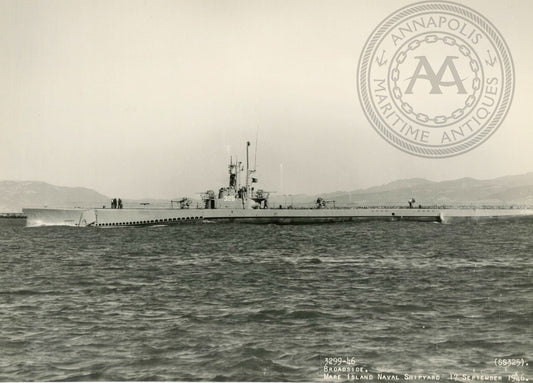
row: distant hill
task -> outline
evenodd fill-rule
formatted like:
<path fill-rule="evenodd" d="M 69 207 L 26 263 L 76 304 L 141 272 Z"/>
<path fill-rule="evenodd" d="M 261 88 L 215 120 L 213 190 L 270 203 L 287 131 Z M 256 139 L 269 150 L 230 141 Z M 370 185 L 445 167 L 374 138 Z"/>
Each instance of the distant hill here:
<path fill-rule="evenodd" d="M 9 212 L 20 212 L 23 207 L 42 207 L 46 206 L 55 207 L 73 207 L 77 206 L 84 207 L 92 206 L 90 207 L 101 206 L 109 202 L 109 198 L 91 189 L 79 187 L 65 187 L 57 186 L 42 182 L 32 181 L 0 181 L 0 212 L 4 213 Z"/>
<path fill-rule="evenodd" d="M 533 172 L 521 175 L 501 177 L 489 180 L 478 180 L 471 178 L 464 178 L 455 180 L 436 182 L 418 178 L 400 180 L 371 188 L 351 191 L 342 191 L 311 196 L 299 195 L 289 196 L 275 196 L 271 202 L 271 206 L 290 204 L 311 204 L 319 197 L 335 202 L 336 206 L 347 205 L 371 205 L 376 206 L 399 205 L 407 205 L 408 198 L 415 198 L 416 205 L 420 204 L 424 206 L 437 205 L 504 205 L 533 206 Z"/>
<path fill-rule="evenodd" d="M 21 212 L 23 207 L 47 207 L 62 208 L 83 207 L 92 208 L 105 206 L 109 208 L 110 206 L 111 197 L 106 196 L 92 189 L 80 187 L 65 187 L 52 185 L 44 182 L 34 181 L 0 181 L 0 213 L 16 213 Z M 139 200 L 123 198 L 123 203 L 125 207 L 136 207 L 147 205 L 154 207 L 170 207 L 170 201 L 158 199 L 145 199 Z"/>
<path fill-rule="evenodd" d="M 419 178 L 399 180 L 379 186 L 351 191 L 341 191 L 316 195 L 301 194 L 288 196 L 273 195 L 270 199 L 270 206 L 286 205 L 302 206 L 300 205 L 312 206 L 318 197 L 335 202 L 336 206 L 351 205 L 393 206 L 406 205 L 409 198 L 415 198 L 415 205 L 431 206 L 436 205 L 497 205 L 533 206 L 533 172 L 521 175 L 501 177 L 489 180 L 478 180 L 471 178 L 437 182 Z M 0 181 L 0 213 L 20 212 L 23 207 L 86 207 L 109 206 L 110 198 L 91 189 L 78 187 L 62 187 L 34 181 Z M 124 206 L 138 206 L 142 203 L 147 203 L 151 206 L 170 206 L 170 201 L 158 199 L 132 200 L 124 199 Z"/>

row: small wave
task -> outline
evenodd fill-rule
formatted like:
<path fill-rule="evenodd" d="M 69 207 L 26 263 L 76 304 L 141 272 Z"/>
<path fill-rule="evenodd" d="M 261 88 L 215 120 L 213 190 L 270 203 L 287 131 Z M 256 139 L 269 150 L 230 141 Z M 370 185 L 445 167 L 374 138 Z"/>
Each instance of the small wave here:
<path fill-rule="evenodd" d="M 452 349 L 456 348 L 461 349 L 472 349 L 476 348 L 481 349 L 500 350 L 506 344 L 501 342 L 493 342 L 482 339 L 451 339 L 443 342 L 437 343 L 438 347 L 443 349 L 447 348 Z"/>
<path fill-rule="evenodd" d="M 397 305 L 394 307 L 400 311 L 404 311 L 413 312 L 422 311 L 426 312 L 429 311 L 433 311 L 433 308 L 428 306 L 422 306 L 411 304 L 400 304 L 402 305 Z"/>
<path fill-rule="evenodd" d="M 252 356 L 242 360 L 229 367 L 231 371 L 245 371 L 250 373 L 263 371 L 265 374 L 269 371 L 274 371 L 278 373 L 289 373 L 297 370 L 297 368 L 292 367 L 284 365 L 277 363 L 272 360 L 268 359 L 264 359 Z M 235 379 L 241 380 L 237 372 L 235 376 L 231 376 Z"/>
<path fill-rule="evenodd" d="M 249 355 L 253 357 L 264 359 L 268 359 L 273 358 L 279 355 L 279 353 L 274 351 L 269 350 L 262 347 L 258 347 L 246 346 L 240 350 L 241 353 L 245 355 Z"/>
<path fill-rule="evenodd" d="M 102 380 L 103 375 L 101 372 L 95 371 L 97 372 L 93 372 L 85 374 L 75 374 L 69 375 L 64 378 L 60 378 L 59 380 L 68 381 L 95 381 Z"/>
<path fill-rule="evenodd" d="M 26 289 L 21 289 L 17 290 L 8 290 L 0 291 L 0 295 L 23 295 L 21 296 L 30 295 L 63 295 L 64 293 L 65 292 L 49 290 L 51 291 L 30 290 Z"/>
<path fill-rule="evenodd" d="M 290 319 L 309 319 L 318 318 L 322 317 L 326 315 L 329 316 L 329 314 L 326 314 L 316 310 L 297 310 L 288 314 L 286 317 Z"/>
<path fill-rule="evenodd" d="M 264 309 L 249 315 L 248 317 L 250 320 L 257 321 L 265 320 L 270 319 L 277 319 L 283 317 L 287 315 L 287 310 L 283 309 Z"/>

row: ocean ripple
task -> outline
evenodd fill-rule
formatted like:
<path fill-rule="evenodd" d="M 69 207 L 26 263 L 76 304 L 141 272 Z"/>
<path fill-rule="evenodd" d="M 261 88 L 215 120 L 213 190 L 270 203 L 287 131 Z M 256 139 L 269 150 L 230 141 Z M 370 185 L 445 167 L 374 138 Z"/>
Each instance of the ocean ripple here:
<path fill-rule="evenodd" d="M 0 380 L 86 381 L 107 380 L 315 381 L 323 379 L 322 357 L 351 356 L 374 373 L 437 373 L 447 377 L 451 369 L 458 372 L 491 371 L 494 356 L 532 359 L 533 287 L 531 276 L 533 241 L 530 221 L 497 221 L 489 225 L 466 222 L 445 225 L 410 222 L 371 222 L 297 226 L 216 224 L 134 228 L 122 227 L 111 230 L 56 227 L 24 228 L 21 220 L 0 220 Z"/>

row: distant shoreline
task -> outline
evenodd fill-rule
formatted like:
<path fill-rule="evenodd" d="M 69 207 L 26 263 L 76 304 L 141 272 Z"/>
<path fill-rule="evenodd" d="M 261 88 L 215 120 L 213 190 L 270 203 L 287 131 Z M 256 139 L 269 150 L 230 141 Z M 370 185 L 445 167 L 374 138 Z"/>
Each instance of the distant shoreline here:
<path fill-rule="evenodd" d="M 26 218 L 26 216 L 22 213 L 0 213 L 0 218 Z"/>

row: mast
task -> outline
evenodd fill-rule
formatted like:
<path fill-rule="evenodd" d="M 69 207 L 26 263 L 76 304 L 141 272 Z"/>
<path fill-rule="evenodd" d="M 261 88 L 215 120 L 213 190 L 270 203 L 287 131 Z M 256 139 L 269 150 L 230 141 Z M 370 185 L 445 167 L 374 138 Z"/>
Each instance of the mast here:
<path fill-rule="evenodd" d="M 247 141 L 246 152 L 246 198 L 248 201 L 249 189 L 249 173 L 250 175 L 249 166 L 249 149 L 250 143 L 251 142 Z"/>

